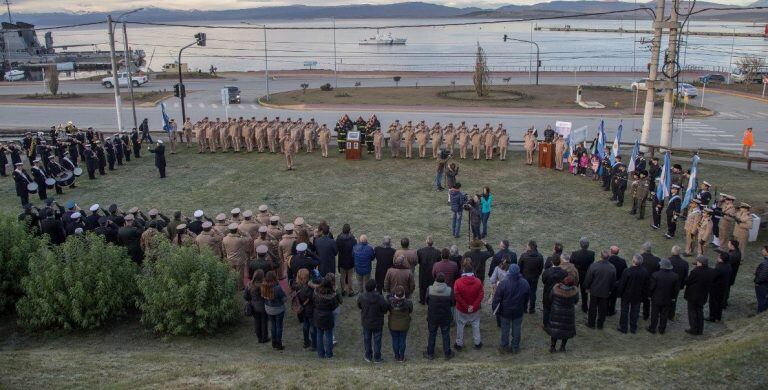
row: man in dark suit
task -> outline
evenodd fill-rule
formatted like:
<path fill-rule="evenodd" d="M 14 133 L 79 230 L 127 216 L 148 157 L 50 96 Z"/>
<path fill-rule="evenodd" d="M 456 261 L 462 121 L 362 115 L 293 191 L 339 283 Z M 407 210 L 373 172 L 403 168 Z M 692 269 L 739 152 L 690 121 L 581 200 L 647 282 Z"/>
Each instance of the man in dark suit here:
<path fill-rule="evenodd" d="M 622 275 L 617 284 L 616 291 L 617 296 L 621 297 L 621 312 L 618 331 L 622 333 L 626 333 L 628 329 L 632 334 L 636 333 L 640 306 L 647 293 L 649 279 L 649 275 L 643 266 L 643 259 L 641 255 L 634 255 L 632 261 L 632 266 L 625 270 Z"/>
<path fill-rule="evenodd" d="M 587 291 L 584 286 L 584 281 L 586 277 L 586 274 L 591 264 L 594 263 L 595 257 L 594 251 L 589 250 L 589 241 L 587 237 L 582 237 L 579 242 L 581 250 L 580 249 L 571 253 L 570 262 L 577 268 L 579 275 L 582 311 L 586 313 L 588 310 L 588 305 L 589 299 Z"/>
<path fill-rule="evenodd" d="M 47 199 L 47 190 L 46 186 L 47 172 L 43 166 L 40 158 L 34 160 L 34 164 L 31 169 L 32 176 L 34 181 L 38 186 L 38 195 L 41 201 Z"/>
<path fill-rule="evenodd" d="M 15 168 L 13 172 L 13 176 L 15 184 L 16 193 L 20 198 L 22 206 L 23 206 L 29 203 L 29 192 L 27 186 L 32 182 L 32 178 L 30 176 L 23 168 L 23 163 L 19 162 L 14 164 Z"/>
<path fill-rule="evenodd" d="M 649 295 L 651 298 L 651 322 L 647 330 L 653 334 L 658 330 L 659 334 L 664 334 L 669 316 L 668 312 L 671 308 L 672 304 L 672 299 L 677 296 L 678 286 L 678 276 L 674 273 L 672 264 L 669 259 L 663 259 L 660 263 L 660 270 L 651 275 L 649 286 Z"/>
<path fill-rule="evenodd" d="M 678 292 L 673 299 L 671 307 L 669 311 L 669 320 L 674 320 L 676 313 L 676 307 L 680 291 L 685 287 L 685 283 L 687 279 L 689 267 L 688 263 L 683 259 L 681 258 L 680 254 L 681 248 L 676 245 L 671 248 L 671 255 L 669 259 L 672 264 L 673 270 L 678 277 Z"/>
<path fill-rule="evenodd" d="M 150 147 L 148 147 L 148 151 L 155 154 L 155 165 L 159 172 L 161 178 L 166 178 L 166 169 L 165 148 L 162 140 L 157 139 L 157 146 L 153 149 Z"/>
<path fill-rule="evenodd" d="M 608 259 L 608 262 L 615 266 L 616 272 L 616 282 L 620 279 L 624 271 L 627 267 L 626 260 L 618 256 L 620 249 L 618 246 L 610 246 L 610 255 Z M 613 288 L 611 294 L 608 299 L 608 304 L 607 315 L 612 316 L 616 314 L 616 305 L 617 297 L 616 290 L 617 289 Z"/>
<path fill-rule="evenodd" d="M 707 301 L 712 280 L 711 270 L 708 266 L 708 259 L 703 256 L 698 256 L 695 261 L 695 267 L 690 273 L 686 282 L 686 287 L 684 297 L 688 303 L 688 309 L 689 329 L 685 329 L 686 333 L 693 335 L 699 335 L 703 334 L 704 319 L 703 308 Z"/>
<path fill-rule="evenodd" d="M 642 247 L 643 251 L 642 255 L 643 259 L 643 266 L 648 273 L 649 277 L 653 274 L 660 269 L 660 258 L 652 254 L 653 245 L 649 242 L 645 242 Z M 650 313 L 650 297 L 646 295 L 643 299 L 642 311 L 644 320 L 648 320 Z"/>

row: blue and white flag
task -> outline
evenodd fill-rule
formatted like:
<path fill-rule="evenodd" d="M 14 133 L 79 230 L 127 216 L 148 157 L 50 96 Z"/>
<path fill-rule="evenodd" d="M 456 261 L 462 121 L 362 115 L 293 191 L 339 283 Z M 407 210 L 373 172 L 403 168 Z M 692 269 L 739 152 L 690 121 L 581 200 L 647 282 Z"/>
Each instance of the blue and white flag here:
<path fill-rule="evenodd" d="M 689 204 L 696 196 L 696 192 L 698 188 L 697 183 L 697 166 L 700 159 L 698 155 L 694 155 L 691 164 L 691 171 L 690 176 L 684 197 L 681 205 L 681 209 L 685 209 Z"/>
<path fill-rule="evenodd" d="M 614 166 L 616 162 L 615 159 L 619 154 L 620 148 L 620 144 L 622 133 L 623 127 L 623 123 L 620 123 L 618 127 L 617 131 L 612 147 L 610 158 L 611 165 Z"/>
<path fill-rule="evenodd" d="M 631 157 L 628 166 L 628 172 L 632 172 L 636 170 L 635 160 L 637 159 L 639 152 L 639 140 L 636 139 L 636 140 L 633 147 Z"/>
<path fill-rule="evenodd" d="M 166 132 L 170 132 L 171 128 L 169 118 L 166 112 L 166 106 L 164 102 L 161 102 L 160 105 L 162 114 L 163 124 L 163 130 Z"/>
<path fill-rule="evenodd" d="M 666 151 L 664 158 L 664 163 L 658 185 L 656 195 L 659 202 L 669 196 L 671 188 L 671 169 L 670 152 Z"/>
<path fill-rule="evenodd" d="M 600 124 L 598 130 L 598 138 L 595 149 L 596 149 L 594 154 L 597 154 L 601 162 L 598 170 L 598 174 L 602 176 L 603 167 L 602 162 L 605 156 L 605 151 L 604 153 L 605 145 L 605 141 L 604 120 L 601 119 Z"/>

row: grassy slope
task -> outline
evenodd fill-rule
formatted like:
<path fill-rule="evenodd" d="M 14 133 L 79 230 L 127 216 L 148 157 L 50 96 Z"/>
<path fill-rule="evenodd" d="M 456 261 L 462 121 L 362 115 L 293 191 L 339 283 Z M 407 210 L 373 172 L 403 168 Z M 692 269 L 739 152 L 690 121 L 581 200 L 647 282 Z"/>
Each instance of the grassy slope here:
<path fill-rule="evenodd" d="M 672 323 L 666 336 L 653 336 L 643 331 L 632 337 L 614 331 L 618 318 L 610 318 L 602 332 L 585 329 L 583 316 L 578 314 L 578 336 L 569 343 L 569 354 L 552 356 L 546 352 L 548 337 L 538 327 L 539 316 L 525 318 L 523 354 L 500 357 L 495 353 L 499 333 L 489 314 L 482 317 L 485 349 L 463 352 L 447 366 L 441 359 L 429 364 L 419 356 L 426 345 L 425 310 L 417 305 L 408 345 L 409 364 L 399 366 L 389 363 L 377 368 L 362 363 L 358 316 L 353 302 L 346 300 L 336 334 L 340 341 L 334 363 L 321 362 L 311 353 L 301 351 L 301 331 L 292 315 L 286 318 L 286 351 L 280 353 L 256 344 L 246 318 L 216 338 L 177 338 L 167 342 L 142 328 L 133 317 L 100 331 L 84 334 L 27 335 L 15 328 L 12 318 L 0 319 L 0 386 L 21 387 L 40 385 L 71 387 L 101 385 L 171 387 L 235 385 L 249 386 L 275 382 L 282 387 L 307 387 L 320 381 L 334 387 L 382 387 L 436 384 L 461 384 L 578 387 L 725 386 L 756 387 L 766 380 L 757 370 L 766 368 L 766 315 L 755 319 L 744 318 L 755 309 L 750 280 L 758 258 L 755 248 L 748 253 L 723 324 L 707 324 L 705 337 L 696 342 L 684 333 L 685 321 Z M 200 156 L 187 152 L 169 158 L 169 180 L 157 180 L 150 155 L 96 182 L 81 181 L 77 190 L 68 190 L 62 201 L 73 197 L 82 205 L 115 201 L 122 206 L 158 207 L 169 214 L 177 208 L 188 214 L 200 206 L 210 215 L 238 206 L 252 209 L 265 202 L 289 218 L 302 214 L 312 224 L 325 217 L 335 229 L 348 221 L 356 234 L 367 233 L 377 244 L 383 235 L 408 236 L 419 245 L 427 233 L 433 233 L 438 247 L 457 243 L 464 250 L 467 240 L 450 238 L 446 194 L 431 191 L 433 162 L 413 160 L 347 162 L 334 155 L 329 159 L 299 155 L 296 172 L 285 172 L 281 156 L 220 154 Z M 497 197 L 491 221 L 491 242 L 508 237 L 519 253 L 525 241 L 535 237 L 546 255 L 555 241 L 564 241 L 567 251 L 573 250 L 580 235 L 586 234 L 598 249 L 618 243 L 627 258 L 647 238 L 658 244 L 660 253 L 667 253 L 672 243 L 648 228 L 648 220 L 639 223 L 605 200 L 607 196 L 592 181 L 521 165 L 520 153 L 513 153 L 509 162 L 461 161 L 460 181 L 469 192 L 489 184 Z M 707 165 L 704 161 L 699 172 L 726 192 L 737 195 L 756 205 L 765 198 L 757 183 L 766 181 L 767 174 Z M 11 180 L 3 180 L 0 190 L 0 211 L 17 212 L 17 202 Z M 390 337 L 384 334 L 384 355 L 391 360 Z M 684 304 L 679 305 L 678 313 L 684 321 Z"/>

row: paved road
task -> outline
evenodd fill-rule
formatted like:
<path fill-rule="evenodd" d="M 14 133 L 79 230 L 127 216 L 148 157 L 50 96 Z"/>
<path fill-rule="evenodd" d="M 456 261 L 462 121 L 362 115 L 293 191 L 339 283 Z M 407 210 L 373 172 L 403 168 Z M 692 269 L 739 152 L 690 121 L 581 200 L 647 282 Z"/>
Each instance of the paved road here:
<path fill-rule="evenodd" d="M 756 155 L 768 155 L 768 136 L 765 123 L 768 119 L 768 103 L 708 92 L 704 96 L 706 106 L 718 112 L 714 117 L 705 118 L 676 119 L 673 146 L 702 147 L 734 151 L 741 150 L 741 136 L 744 129 L 751 126 L 755 129 L 756 145 L 754 149 Z M 256 104 L 256 98 L 265 94 L 264 78 L 253 75 L 240 75 L 235 78 L 212 80 L 192 80 L 188 82 L 187 113 L 194 119 L 225 116 L 224 108 L 220 105 L 219 90 L 225 85 L 236 85 L 242 90 L 243 104 L 229 106 L 229 115 L 251 117 L 313 117 L 319 122 L 333 125 L 340 115 L 340 111 L 297 111 L 265 108 Z M 469 114 L 452 112 L 447 108 L 445 112 L 375 112 L 384 124 L 394 120 L 420 120 L 458 123 L 463 120 L 469 123 L 503 123 L 510 133 L 511 139 L 521 139 L 525 128 L 532 124 L 541 129 L 557 120 L 572 121 L 575 128 L 588 125 L 591 137 L 601 119 L 585 111 L 585 115 L 568 117 L 539 114 Z M 71 120 L 78 124 L 103 129 L 112 129 L 116 127 L 114 107 L 93 107 L 83 108 L 24 106 L 0 106 L 0 127 L 47 127 L 53 124 Z M 308 82 L 312 88 L 327 82 L 333 83 L 333 77 L 282 77 L 270 82 L 270 91 L 274 93 L 298 88 L 301 83 Z M 623 118 L 606 118 L 606 130 L 609 138 L 613 137 L 619 122 L 623 121 L 625 129 L 623 140 L 630 141 L 639 136 L 630 130 L 642 127 L 642 118 L 637 116 L 627 116 Z M 449 85 L 453 80 L 458 85 L 468 85 L 472 81 L 466 77 L 405 77 L 399 85 Z M 339 87 L 353 87 L 358 80 L 364 86 L 392 86 L 394 81 L 390 77 L 338 78 Z M 628 77 L 591 75 L 578 78 L 582 84 L 627 85 L 633 81 Z M 76 82 L 62 82 L 61 92 L 101 92 L 106 91 L 96 82 Z M 12 94 L 42 92 L 44 87 L 40 84 L 0 85 L 0 94 Z M 160 107 L 137 108 L 138 119 L 150 118 L 150 124 L 161 121 Z M 545 75 L 540 79 L 543 84 L 574 84 L 574 77 Z M 174 82 L 170 80 L 153 81 L 140 89 L 172 89 Z M 170 117 L 180 117 L 179 99 L 171 98 L 166 101 Z M 658 143 L 661 124 L 658 118 L 653 122 L 651 138 L 652 143 Z M 123 109 L 124 124 L 133 123 L 130 106 Z M 528 83 L 528 76 L 512 77 L 511 84 Z M 350 115 L 368 117 L 372 112 L 354 110 Z M 696 97 L 690 104 L 698 106 L 702 97 Z M 500 79 L 493 83 L 504 84 Z"/>

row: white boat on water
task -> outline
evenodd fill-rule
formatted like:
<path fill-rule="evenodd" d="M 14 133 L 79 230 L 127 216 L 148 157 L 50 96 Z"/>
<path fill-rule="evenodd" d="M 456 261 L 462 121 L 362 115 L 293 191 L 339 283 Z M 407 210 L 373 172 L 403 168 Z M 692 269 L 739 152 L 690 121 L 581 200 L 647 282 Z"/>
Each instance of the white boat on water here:
<path fill-rule="evenodd" d="M 6 72 L 5 71 L 4 78 L 6 81 L 20 81 L 25 79 L 25 75 L 24 71 L 18 70 L 11 70 Z"/>
<path fill-rule="evenodd" d="M 407 38 L 397 38 L 393 37 L 391 33 L 381 34 L 377 31 L 376 35 L 362 40 L 358 43 L 361 45 L 405 45 Z"/>

